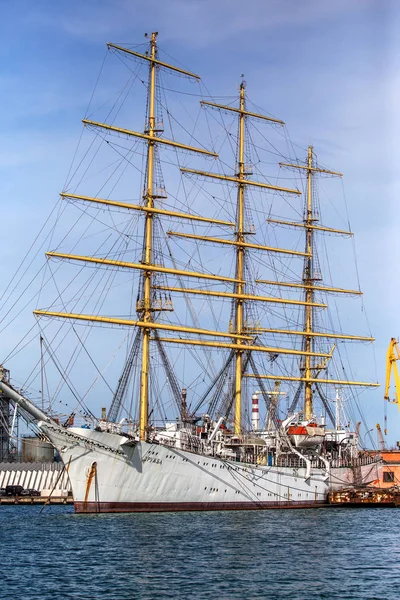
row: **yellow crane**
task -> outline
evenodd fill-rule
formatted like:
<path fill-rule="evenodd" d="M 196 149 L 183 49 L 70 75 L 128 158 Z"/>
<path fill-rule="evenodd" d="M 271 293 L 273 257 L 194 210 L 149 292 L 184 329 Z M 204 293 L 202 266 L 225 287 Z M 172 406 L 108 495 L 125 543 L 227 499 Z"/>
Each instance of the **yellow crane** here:
<path fill-rule="evenodd" d="M 386 366 L 386 375 L 385 392 L 384 399 L 392 403 L 397 403 L 400 411 L 400 405 L 398 401 L 398 394 L 400 390 L 400 382 L 398 370 L 396 362 L 398 360 L 400 360 L 400 352 L 399 343 L 395 338 L 391 338 L 391 339 L 387 353 Z M 390 399 L 389 394 L 391 375 L 392 369 L 394 374 L 395 394 L 393 399 Z"/>

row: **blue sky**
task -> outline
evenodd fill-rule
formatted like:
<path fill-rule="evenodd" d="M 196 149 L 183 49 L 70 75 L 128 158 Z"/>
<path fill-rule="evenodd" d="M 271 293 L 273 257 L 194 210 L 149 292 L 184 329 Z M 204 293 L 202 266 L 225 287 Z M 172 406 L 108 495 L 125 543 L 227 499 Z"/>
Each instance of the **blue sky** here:
<path fill-rule="evenodd" d="M 52 208 L 63 185 L 80 132 L 80 126 L 104 56 L 106 42 L 141 44 L 144 32 L 159 31 L 160 46 L 183 65 L 200 74 L 205 84 L 216 95 L 235 95 L 241 73 L 245 75 L 249 94 L 254 101 L 270 113 L 286 121 L 292 140 L 304 147 L 312 143 L 322 162 L 345 173 L 344 183 L 352 226 L 356 233 L 356 251 L 364 301 L 372 332 L 376 338 L 375 350 L 378 378 L 383 382 L 386 350 L 390 337 L 399 335 L 397 263 L 400 248 L 398 207 L 399 123 L 398 109 L 400 45 L 397 34 L 400 23 L 400 7 L 397 1 L 367 0 L 301 0 L 250 0 L 246 3 L 236 0 L 70 1 L 66 3 L 27 0 L 8 3 L 0 2 L 2 17 L 1 71 L 0 76 L 2 145 L 0 149 L 0 185 L 2 201 L 2 281 L 8 281 Z M 371 428 L 379 420 L 382 424 L 383 393 L 381 389 L 368 396 L 366 411 L 370 416 Z M 400 439 L 400 419 L 394 406 L 388 408 L 390 440 Z M 22 328 L 7 328 L 7 339 L 1 342 L 5 355 Z"/>

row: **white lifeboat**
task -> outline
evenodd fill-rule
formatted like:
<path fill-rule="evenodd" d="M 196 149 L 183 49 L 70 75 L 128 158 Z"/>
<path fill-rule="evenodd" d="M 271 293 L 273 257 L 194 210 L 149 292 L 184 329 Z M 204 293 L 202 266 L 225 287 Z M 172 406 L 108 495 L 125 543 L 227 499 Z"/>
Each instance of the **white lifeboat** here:
<path fill-rule="evenodd" d="M 306 424 L 299 423 L 290 425 L 286 431 L 295 447 L 299 447 L 303 448 L 310 447 L 315 447 L 319 445 L 324 441 L 325 433 L 324 427 L 319 426 L 315 423 L 311 422 Z"/>

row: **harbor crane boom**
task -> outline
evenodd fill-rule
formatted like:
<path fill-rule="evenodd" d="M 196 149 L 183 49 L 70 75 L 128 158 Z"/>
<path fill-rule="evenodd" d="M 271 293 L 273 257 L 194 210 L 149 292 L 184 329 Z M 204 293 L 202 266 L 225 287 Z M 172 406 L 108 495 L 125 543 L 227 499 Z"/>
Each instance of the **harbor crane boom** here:
<path fill-rule="evenodd" d="M 381 451 L 385 451 L 386 450 L 386 446 L 385 442 L 380 425 L 379 423 L 377 424 L 376 425 L 377 433 L 379 445 Z"/>
<path fill-rule="evenodd" d="M 386 368 L 386 375 L 385 392 L 384 399 L 392 403 L 397 403 L 400 411 L 400 405 L 398 401 L 398 394 L 400 390 L 400 382 L 398 370 L 396 362 L 398 360 L 400 360 L 400 352 L 399 343 L 395 338 L 391 338 L 391 339 L 387 353 Z M 395 393 L 394 398 L 392 401 L 389 396 L 389 391 L 391 376 L 392 368 L 394 373 Z"/>

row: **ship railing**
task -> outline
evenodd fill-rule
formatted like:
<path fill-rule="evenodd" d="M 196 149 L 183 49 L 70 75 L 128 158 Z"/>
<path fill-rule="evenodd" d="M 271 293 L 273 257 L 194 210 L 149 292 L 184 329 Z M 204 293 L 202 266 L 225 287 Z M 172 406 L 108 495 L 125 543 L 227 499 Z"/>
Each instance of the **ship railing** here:
<path fill-rule="evenodd" d="M 164 446 L 172 447 L 171 448 L 176 446 L 176 439 L 168 437 L 160 437 L 159 442 Z"/>
<path fill-rule="evenodd" d="M 271 461 L 277 466 L 280 467 L 304 468 L 304 461 L 300 457 L 294 456 L 281 456 L 276 460 Z M 311 467 L 315 469 L 326 469 L 326 465 L 318 458 L 307 457 L 311 463 Z"/>
<path fill-rule="evenodd" d="M 190 436 L 189 434 L 187 438 L 188 439 L 184 440 L 181 439 L 180 443 L 181 445 L 181 449 L 191 452 L 199 453 L 204 454 L 205 449 L 204 445 L 200 439 L 195 436 Z"/>
<path fill-rule="evenodd" d="M 374 464 L 374 463 L 378 463 L 381 461 L 381 457 L 379 455 L 375 456 L 366 455 L 356 458 L 339 458 L 331 460 L 331 465 L 333 468 L 346 467 L 356 467 Z"/>

